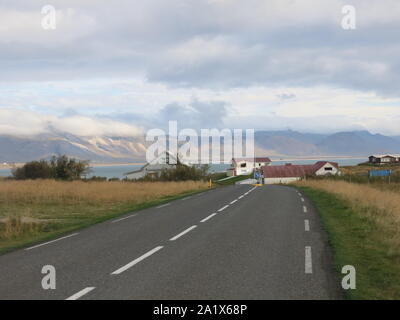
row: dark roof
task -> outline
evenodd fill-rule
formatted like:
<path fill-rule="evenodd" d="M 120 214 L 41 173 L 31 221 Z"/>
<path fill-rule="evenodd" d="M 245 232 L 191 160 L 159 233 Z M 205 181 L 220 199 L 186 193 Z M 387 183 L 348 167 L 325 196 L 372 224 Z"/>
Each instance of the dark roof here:
<path fill-rule="evenodd" d="M 233 160 L 237 162 L 237 161 L 241 161 L 258 162 L 271 162 L 270 158 L 266 157 L 257 157 L 253 158 L 233 158 Z"/>
<path fill-rule="evenodd" d="M 335 168 L 339 169 L 339 164 L 335 162 L 321 161 L 316 162 L 313 166 L 314 166 L 316 170 L 314 171 L 318 171 L 321 168 L 326 164 L 328 163 L 335 167 Z"/>
<path fill-rule="evenodd" d="M 339 167 L 337 163 L 324 161 L 318 161 L 317 163 L 310 165 L 294 165 L 290 164 L 275 166 L 266 166 L 262 167 L 263 175 L 266 178 L 275 178 L 296 177 L 303 177 L 307 175 L 312 175 L 326 164 L 328 163 L 332 165 L 337 168 Z"/>

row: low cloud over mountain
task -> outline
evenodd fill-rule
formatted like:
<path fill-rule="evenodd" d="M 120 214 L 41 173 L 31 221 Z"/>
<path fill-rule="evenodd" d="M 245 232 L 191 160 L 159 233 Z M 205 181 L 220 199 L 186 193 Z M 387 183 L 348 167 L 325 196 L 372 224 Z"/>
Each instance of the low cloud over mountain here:
<path fill-rule="evenodd" d="M 67 133 L 54 132 L 28 137 L 19 137 L 8 135 L 0 135 L 0 162 L 23 162 L 51 157 L 53 155 L 64 154 L 81 159 L 89 160 L 96 162 L 145 161 L 146 143 L 143 135 L 127 137 L 105 136 L 94 136 L 80 137 Z M 372 134 L 366 131 L 341 132 L 333 134 L 317 134 L 303 133 L 290 131 L 257 131 L 255 135 L 256 150 L 259 155 L 264 155 L 276 158 L 287 156 L 295 157 L 322 156 L 356 156 L 365 157 L 374 153 L 400 153 L 400 137 L 390 137 L 378 134 Z"/>

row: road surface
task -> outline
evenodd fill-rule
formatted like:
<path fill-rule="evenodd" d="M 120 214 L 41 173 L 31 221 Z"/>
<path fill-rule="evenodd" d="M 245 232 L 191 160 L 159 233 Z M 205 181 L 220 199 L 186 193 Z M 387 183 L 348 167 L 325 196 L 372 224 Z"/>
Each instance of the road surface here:
<path fill-rule="evenodd" d="M 256 187 L 245 185 L 236 185 L 217 189 L 173 201 L 168 204 L 135 212 L 76 232 L 49 243 L 44 243 L 0 256 L 0 299 L 231 299 L 340 299 L 342 295 L 339 287 L 340 283 L 333 270 L 330 249 L 316 213 L 309 201 L 294 188 L 282 186 L 270 186 Z M 43 290 L 42 285 L 42 268 L 46 265 L 54 266 L 56 273 L 56 289 Z"/>

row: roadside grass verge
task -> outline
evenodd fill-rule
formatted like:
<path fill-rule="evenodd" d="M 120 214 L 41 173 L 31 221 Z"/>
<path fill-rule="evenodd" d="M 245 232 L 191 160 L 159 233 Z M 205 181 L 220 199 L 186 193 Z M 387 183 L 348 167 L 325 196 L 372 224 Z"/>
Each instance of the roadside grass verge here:
<path fill-rule="evenodd" d="M 253 178 L 253 175 L 251 174 L 249 175 L 243 175 L 232 177 L 232 178 L 220 181 L 215 181 L 214 183 L 217 185 L 224 186 L 228 185 L 232 185 L 239 181 L 245 180 L 251 178 Z"/>
<path fill-rule="evenodd" d="M 24 181 L 14 181 L 6 180 L 0 182 L 0 254 L 25 246 L 42 241 L 46 241 L 72 231 L 85 227 L 138 210 L 158 205 L 199 192 L 206 190 L 209 185 L 205 182 L 195 182 L 191 181 L 181 182 L 84 182 L 80 181 L 66 182 L 48 180 Z"/>
<path fill-rule="evenodd" d="M 322 223 L 328 234 L 330 243 L 333 249 L 336 268 L 340 278 L 344 277 L 341 273 L 342 266 L 351 265 L 355 267 L 357 276 L 357 288 L 353 290 L 346 290 L 346 296 L 350 299 L 400 299 L 400 250 L 399 213 L 397 205 L 399 200 L 399 194 L 384 192 L 368 186 L 336 181 L 311 181 L 296 182 L 296 186 L 300 189 L 310 198 L 320 214 Z"/>

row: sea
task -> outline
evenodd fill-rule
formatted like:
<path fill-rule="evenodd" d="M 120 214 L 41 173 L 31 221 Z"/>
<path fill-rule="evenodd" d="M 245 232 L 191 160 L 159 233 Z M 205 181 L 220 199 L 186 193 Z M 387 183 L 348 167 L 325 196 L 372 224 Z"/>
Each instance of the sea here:
<path fill-rule="evenodd" d="M 90 172 L 87 177 L 90 178 L 94 176 L 100 177 L 104 177 L 109 179 L 113 178 L 117 178 L 121 179 L 124 178 L 124 174 L 131 171 L 139 170 L 143 165 L 133 164 L 131 165 L 118 165 L 96 166 L 91 167 Z M 337 162 L 341 166 L 350 166 L 355 165 L 368 160 L 365 158 L 344 158 L 336 159 L 325 158 L 322 160 L 326 161 Z M 284 159 L 278 159 L 276 160 L 272 160 L 272 165 L 281 165 L 286 163 L 299 164 L 314 164 L 317 160 Z M 226 164 L 212 164 L 210 167 L 210 172 L 214 173 L 217 172 L 224 172 L 230 166 Z M 11 175 L 11 169 L 0 169 L 0 177 L 6 177 Z"/>

